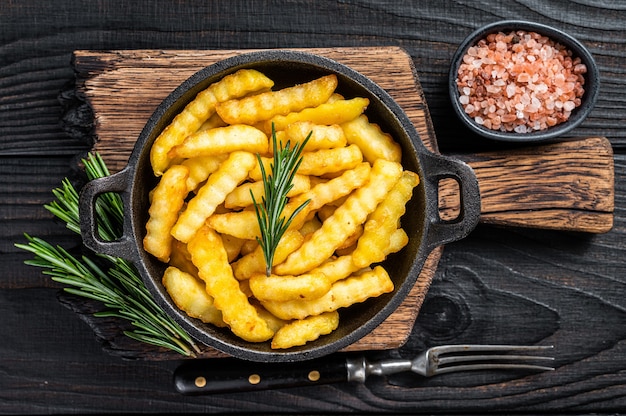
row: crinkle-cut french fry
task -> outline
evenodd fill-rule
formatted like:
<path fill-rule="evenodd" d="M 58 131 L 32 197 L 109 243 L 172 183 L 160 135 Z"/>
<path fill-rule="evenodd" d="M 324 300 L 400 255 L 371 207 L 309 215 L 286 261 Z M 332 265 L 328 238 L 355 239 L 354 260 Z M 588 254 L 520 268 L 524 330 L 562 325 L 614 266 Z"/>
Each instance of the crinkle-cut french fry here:
<path fill-rule="evenodd" d="M 247 207 L 253 204 L 251 193 L 253 194 L 256 201 L 259 203 L 264 195 L 264 184 L 261 180 L 254 182 L 247 182 L 242 184 L 233 190 L 225 199 L 225 207 L 230 209 Z M 306 192 L 311 189 L 309 176 L 306 175 L 294 174 L 293 186 L 287 194 L 288 197 L 292 197 Z"/>
<path fill-rule="evenodd" d="M 171 231 L 172 235 L 177 239 L 184 242 L 189 242 L 198 229 L 202 226 L 206 219 L 213 214 L 216 209 L 224 200 L 226 196 L 248 176 L 248 172 L 255 164 L 255 156 L 248 152 L 237 151 L 230 154 L 227 160 L 222 163 L 216 172 L 210 175 L 205 184 L 201 187 L 196 195 L 188 202 L 186 210 L 182 212 Z"/>
<path fill-rule="evenodd" d="M 273 81 L 260 72 L 252 69 L 242 69 L 233 74 L 227 76 L 200 92 L 172 121 L 155 140 L 151 148 L 150 159 L 155 176 L 161 176 L 169 166 L 172 160 L 167 154 L 175 146 L 180 144 L 190 134 L 196 131 L 215 111 L 216 103 L 244 96 L 248 93 L 273 86 Z"/>
<path fill-rule="evenodd" d="M 260 318 L 255 307 L 250 304 L 246 295 L 242 291 L 238 282 L 234 277 L 220 236 L 214 231 L 204 225 L 195 235 L 188 244 L 188 249 L 192 256 L 192 260 L 198 269 L 200 278 L 205 282 L 207 293 L 214 298 L 214 306 L 221 311 L 223 319 L 234 334 L 247 341 L 254 342 L 260 342 L 268 340 L 273 336 L 273 332 L 268 326 L 265 320 Z"/>
<path fill-rule="evenodd" d="M 264 127 L 264 131 L 271 131 L 271 126 L 273 122 L 276 130 L 282 130 L 287 128 L 290 124 L 302 121 L 309 121 L 321 125 L 325 125 L 340 124 L 348 122 L 356 118 L 363 113 L 369 104 L 368 98 L 357 97 L 352 99 L 327 102 L 313 108 L 306 108 L 298 112 L 293 112 L 286 115 L 278 115 L 265 122 Z"/>
<path fill-rule="evenodd" d="M 286 261 L 276 266 L 274 270 L 276 274 L 287 275 L 296 275 L 306 272 L 319 265 L 329 258 L 340 245 L 357 230 L 358 226 L 364 223 L 367 217 L 395 184 L 402 174 L 402 168 L 400 164 L 382 159 L 378 159 L 374 164 L 370 173 L 369 181 L 362 187 L 350 194 L 345 203 L 336 209 L 332 216 L 325 221 L 320 229 L 313 233 L 310 239 L 288 257 Z"/>
<path fill-rule="evenodd" d="M 319 184 L 309 191 L 292 198 L 285 208 L 285 212 L 289 215 L 299 206 L 306 201 L 310 201 L 307 205 L 293 220 L 289 228 L 300 228 L 303 223 L 309 219 L 310 214 L 315 212 L 326 205 L 337 199 L 347 195 L 355 189 L 364 185 L 369 178 L 369 174 L 371 170 L 369 163 L 363 162 L 358 165 L 353 169 L 346 170 L 339 176 L 333 179 Z"/>
<path fill-rule="evenodd" d="M 236 261 L 232 263 L 233 273 L 238 280 L 245 280 L 256 274 L 265 272 L 265 260 L 262 247 L 259 244 L 253 251 L 248 254 L 243 256 Z M 300 232 L 296 230 L 287 230 L 280 240 L 278 244 L 274 255 L 273 264 L 277 264 L 285 260 L 288 255 L 299 247 L 303 243 L 304 238 Z"/>
<path fill-rule="evenodd" d="M 402 228 L 398 228 L 395 232 L 392 233 L 389 240 L 389 244 L 384 251 L 385 257 L 390 254 L 395 253 L 399 251 L 407 245 L 409 240 L 408 236 Z"/>
<path fill-rule="evenodd" d="M 173 167 L 164 174 L 152 193 L 152 197 L 149 212 L 149 218 L 146 225 L 146 236 L 144 237 L 143 244 L 145 250 L 164 262 L 169 261 L 173 239 L 170 233 L 171 228 L 176 222 L 187 195 L 187 187 L 186 182 L 189 172 L 187 168 L 183 166 L 178 165 Z"/>
<path fill-rule="evenodd" d="M 371 163 L 380 158 L 400 163 L 402 155 L 401 147 L 388 133 L 384 133 L 377 124 L 370 123 L 366 115 L 361 115 L 355 119 L 341 125 L 344 131 L 348 143 L 358 145 L 363 153 L 365 159 Z"/>
<path fill-rule="evenodd" d="M 193 275 L 194 277 L 198 277 L 198 272 L 197 267 L 192 263 L 191 256 L 187 249 L 187 245 L 184 243 L 174 239 L 172 245 L 172 251 L 170 256 L 169 265 L 175 267 L 183 272 Z"/>
<path fill-rule="evenodd" d="M 265 320 L 269 328 L 275 333 L 288 322 L 275 316 L 268 311 L 255 299 L 251 297 L 250 302 L 257 310 L 258 315 L 261 319 Z M 240 282 L 240 285 L 247 284 L 248 280 Z"/>
<path fill-rule="evenodd" d="M 401 177 L 368 218 L 364 226 L 363 234 L 359 239 L 356 248 L 352 254 L 355 265 L 359 267 L 365 267 L 373 263 L 377 263 L 383 261 L 385 257 L 384 250 L 389 244 L 391 236 L 397 229 L 400 219 L 406 210 L 406 203 L 410 200 L 413 190 L 419 183 L 419 179 L 418 175 L 410 171 L 404 171 Z"/>
<path fill-rule="evenodd" d="M 219 214 L 213 214 L 206 219 L 206 224 L 221 234 L 227 234 L 245 240 L 256 240 L 257 237 L 260 237 L 260 230 L 256 213 L 253 211 L 243 210 L 245 211 L 236 211 Z"/>
<path fill-rule="evenodd" d="M 224 102 L 229 100 L 247 96 L 251 94 L 274 87 L 274 82 L 264 74 L 254 69 L 241 69 L 234 73 L 226 76 L 209 87 L 216 98 L 218 103 Z"/>
<path fill-rule="evenodd" d="M 219 236 L 223 239 L 222 240 L 224 245 L 225 250 L 226 250 L 229 263 L 234 261 L 240 255 L 241 249 L 246 240 L 243 240 L 227 234 L 224 234 Z"/>
<path fill-rule="evenodd" d="M 255 239 L 246 239 L 241 249 L 241 256 L 244 256 L 254 251 L 259 245 L 258 241 Z"/>
<path fill-rule="evenodd" d="M 181 144 L 173 147 L 167 155 L 171 158 L 186 158 L 202 156 L 210 156 L 224 154 L 244 150 L 253 154 L 257 153 L 264 154 L 268 152 L 269 145 L 268 138 L 265 133 L 251 126 L 238 124 L 201 131 L 188 135 Z"/>
<path fill-rule="evenodd" d="M 304 223 L 298 230 L 301 235 L 306 238 L 309 235 L 321 227 L 321 223 L 319 219 L 316 217 L 314 217 L 310 219 L 304 222 Z"/>
<path fill-rule="evenodd" d="M 213 324 L 219 327 L 226 326 L 222 318 L 222 312 L 215 307 L 213 298 L 207 293 L 204 283 L 199 279 L 189 274 L 174 267 L 170 266 L 165 271 L 162 280 L 163 285 L 177 307 L 191 317 L 199 319 L 203 322 Z"/>
<path fill-rule="evenodd" d="M 189 175 L 187 179 L 188 192 L 193 192 L 197 189 L 198 185 L 206 180 L 210 174 L 217 170 L 222 162 L 227 159 L 228 155 L 224 154 L 225 155 L 203 156 L 194 157 L 184 160 L 181 164 L 189 169 Z"/>
<path fill-rule="evenodd" d="M 354 265 L 351 254 L 335 258 L 331 258 L 319 266 L 310 271 L 313 273 L 322 273 L 333 283 L 348 277 L 360 269 Z"/>
<path fill-rule="evenodd" d="M 283 302 L 271 301 L 262 302 L 263 306 L 270 312 L 279 318 L 284 320 L 295 319 L 303 319 L 308 316 L 312 316 L 350 306 L 381 295 L 393 291 L 394 285 L 385 269 L 381 266 L 376 266 L 373 270 L 355 274 L 345 279 L 335 282 L 327 293 L 318 299 L 304 301 L 296 300 Z"/>
<path fill-rule="evenodd" d="M 310 300 L 318 298 L 325 294 L 330 289 L 332 282 L 324 274 L 318 273 L 307 273 L 294 276 L 280 276 L 272 274 L 268 276 L 263 273 L 252 275 L 249 279 L 250 288 L 255 298 L 261 301 L 287 301 L 299 299 L 302 300 Z"/>
<path fill-rule="evenodd" d="M 320 336 L 329 334 L 337 328 L 339 323 L 339 312 L 333 311 L 291 322 L 285 325 L 278 330 L 271 341 L 271 348 L 276 349 L 285 349 L 305 344 L 310 341 L 317 340 Z"/>
<path fill-rule="evenodd" d="M 282 131 L 277 131 L 277 144 L 282 142 L 284 146 L 289 140 L 292 144 L 292 148 L 295 143 L 302 143 L 308 136 L 309 138 L 304 148 L 304 152 L 310 152 L 323 149 L 327 149 L 345 147 L 347 143 L 343 130 L 338 124 L 330 125 L 321 125 L 306 121 L 292 123 Z M 273 153 L 272 143 L 270 143 L 270 153 Z"/>
<path fill-rule="evenodd" d="M 227 126 L 227 123 L 226 123 L 221 119 L 217 113 L 215 113 L 209 117 L 198 129 L 197 131 L 209 130 L 210 129 L 219 127 L 223 127 Z"/>
<path fill-rule="evenodd" d="M 327 101 L 337 86 L 338 82 L 336 75 L 332 74 L 308 82 L 279 90 L 259 94 L 239 99 L 231 100 L 219 103 L 216 107 L 217 112 L 223 120 L 229 124 L 244 124 L 253 125 L 260 121 L 267 120 L 276 115 L 300 111 L 305 108 L 317 106 Z"/>
<path fill-rule="evenodd" d="M 363 156 L 358 146 L 354 145 L 349 146 L 329 149 L 321 149 L 314 152 L 302 152 L 302 160 L 298 170 L 298 174 L 316 176 L 323 175 L 329 173 L 337 173 L 354 168 L 363 161 Z M 262 181 L 262 173 L 260 165 L 257 160 L 256 166 L 250 172 L 250 178 L 255 181 Z M 273 163 L 273 158 L 269 157 L 261 157 L 261 162 L 267 173 L 271 171 L 271 163 Z"/>
<path fill-rule="evenodd" d="M 339 172 L 353 168 L 363 161 L 363 156 L 358 146 L 352 145 L 345 147 L 329 149 L 323 149 L 313 152 L 304 152 L 302 155 L 302 161 L 297 173 L 308 175 L 322 175 L 328 173 L 334 173 Z"/>
<path fill-rule="evenodd" d="M 254 300 L 253 295 L 251 290 L 249 284 L 248 280 L 242 280 L 244 281 L 239 281 L 239 285 L 240 289 L 246 296 L 250 300 Z"/>
<path fill-rule="evenodd" d="M 357 247 L 356 246 L 358 239 L 362 236 L 363 232 L 363 225 L 360 224 L 352 235 L 348 236 L 344 242 L 339 245 L 336 250 L 345 250 L 353 246 Z"/>

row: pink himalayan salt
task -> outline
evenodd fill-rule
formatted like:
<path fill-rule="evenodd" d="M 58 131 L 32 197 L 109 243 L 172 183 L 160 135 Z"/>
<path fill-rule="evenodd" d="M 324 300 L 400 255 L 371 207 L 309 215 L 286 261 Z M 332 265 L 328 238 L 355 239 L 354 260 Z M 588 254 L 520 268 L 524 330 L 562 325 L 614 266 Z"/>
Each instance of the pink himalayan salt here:
<path fill-rule="evenodd" d="M 468 49 L 459 68 L 457 82 L 460 95 L 460 102 L 465 112 L 479 124 L 494 130 L 523 133 L 546 129 L 568 120 L 573 110 L 581 104 L 581 98 L 584 92 L 584 74 L 588 70 L 578 57 L 572 58 L 572 54 L 563 46 L 542 35 L 533 32 L 516 31 L 508 33 L 492 33 Z"/>

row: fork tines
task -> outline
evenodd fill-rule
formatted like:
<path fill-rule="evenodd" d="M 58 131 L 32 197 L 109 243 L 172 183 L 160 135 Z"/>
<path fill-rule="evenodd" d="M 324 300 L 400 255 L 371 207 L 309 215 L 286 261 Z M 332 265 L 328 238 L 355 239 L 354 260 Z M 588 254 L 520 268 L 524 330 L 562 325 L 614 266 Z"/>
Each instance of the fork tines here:
<path fill-rule="evenodd" d="M 436 367 L 435 374 L 451 372 L 474 370 L 493 370 L 504 369 L 509 370 L 514 369 L 544 371 L 554 370 L 553 366 L 542 365 L 538 362 L 553 361 L 553 357 L 534 355 L 530 355 L 530 353 L 548 350 L 554 346 L 531 346 L 509 345 L 451 345 L 449 346 L 435 347 L 430 350 L 428 359 L 432 361 Z"/>

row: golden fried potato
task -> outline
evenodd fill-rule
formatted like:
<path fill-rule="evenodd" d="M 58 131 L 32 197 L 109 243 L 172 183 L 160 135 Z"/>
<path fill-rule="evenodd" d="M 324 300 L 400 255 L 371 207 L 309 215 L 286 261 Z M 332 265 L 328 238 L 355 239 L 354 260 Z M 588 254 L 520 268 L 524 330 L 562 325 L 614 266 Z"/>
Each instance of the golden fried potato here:
<path fill-rule="evenodd" d="M 279 318 L 278 318 L 265 309 L 257 300 L 251 297 L 252 295 L 250 291 L 250 302 L 256 309 L 258 314 L 261 319 L 265 320 L 269 328 L 275 333 L 288 322 Z M 240 286 L 248 282 L 248 280 L 240 282 Z"/>
<path fill-rule="evenodd" d="M 406 211 L 406 204 L 411 198 L 414 187 L 418 185 L 419 181 L 418 175 L 409 171 L 404 171 L 401 177 L 370 216 L 364 226 L 363 234 L 359 239 L 356 248 L 352 254 L 354 263 L 359 267 L 365 267 L 373 263 L 381 262 L 386 256 L 384 248 L 389 245 L 391 235 L 396 231 L 401 217 Z"/>
<path fill-rule="evenodd" d="M 382 159 L 378 159 L 371 170 L 369 182 L 350 195 L 344 204 L 337 208 L 331 217 L 325 221 L 320 229 L 313 233 L 310 239 L 288 257 L 286 261 L 281 264 L 275 266 L 275 273 L 282 275 L 295 275 L 304 273 L 319 265 L 329 258 L 338 247 L 349 237 L 357 231 L 358 226 L 364 223 L 367 217 L 395 184 L 402 174 L 402 168 L 400 164 Z"/>
<path fill-rule="evenodd" d="M 206 219 L 206 224 L 220 233 L 230 235 L 245 240 L 254 240 L 256 243 L 256 238 L 260 236 L 260 230 L 257 217 L 255 211 L 246 210 L 242 211 L 234 211 L 221 214 L 213 214 Z"/>
<path fill-rule="evenodd" d="M 251 126 L 245 125 L 230 125 L 223 127 L 215 128 L 208 130 L 199 131 L 186 137 L 182 143 L 172 148 L 168 154 L 171 159 L 180 158 L 186 158 L 202 156 L 214 156 L 242 150 L 252 153 L 257 153 L 264 154 L 268 152 L 269 146 L 268 138 L 265 133 Z"/>
<path fill-rule="evenodd" d="M 184 160 L 181 164 L 189 169 L 189 175 L 187 179 L 188 192 L 195 192 L 199 184 L 205 181 L 209 175 L 218 169 L 222 162 L 226 160 L 228 156 L 226 153 L 222 155 L 193 157 Z"/>
<path fill-rule="evenodd" d="M 333 283 L 348 277 L 360 269 L 354 265 L 351 254 L 335 258 L 331 258 L 319 266 L 313 269 L 310 273 L 322 273 Z"/>
<path fill-rule="evenodd" d="M 254 342 L 260 342 L 268 340 L 273 336 L 273 332 L 268 326 L 267 322 L 259 317 L 256 308 L 249 303 L 248 298 L 242 291 L 238 282 L 234 277 L 220 236 L 214 231 L 204 225 L 195 235 L 188 244 L 188 249 L 191 254 L 193 262 L 199 270 L 199 275 L 206 285 L 206 291 L 214 300 L 214 304 L 222 313 L 223 319 L 233 333 L 247 341 Z"/>
<path fill-rule="evenodd" d="M 261 301 L 273 301 L 306 300 L 316 299 L 327 293 L 331 286 L 331 282 L 323 273 L 307 273 L 294 276 L 283 276 L 273 275 L 268 276 L 263 273 L 252 275 L 249 280 L 250 288 L 255 298 Z"/>
<path fill-rule="evenodd" d="M 195 233 L 203 224 L 206 220 L 224 200 L 226 196 L 248 176 L 248 172 L 255 164 L 256 159 L 252 153 L 237 151 L 230 154 L 229 158 L 221 164 L 217 171 L 210 175 L 205 185 L 201 187 L 197 194 L 188 203 L 187 208 L 179 217 L 171 232 L 176 239 L 188 243 Z"/>
<path fill-rule="evenodd" d="M 298 171 L 300 174 L 321 176 L 327 173 L 335 173 L 354 168 L 363 161 L 363 156 L 358 146 L 350 145 L 346 147 L 327 149 L 323 149 L 313 152 L 304 152 L 302 155 L 302 161 Z"/>
<path fill-rule="evenodd" d="M 175 239 L 173 239 L 171 255 L 170 256 L 169 265 L 174 267 L 178 269 L 183 272 L 190 274 L 195 277 L 198 277 L 198 271 L 196 266 L 192 262 L 190 253 L 188 252 L 186 244 Z"/>
<path fill-rule="evenodd" d="M 236 261 L 232 265 L 234 275 L 239 280 L 245 280 L 256 274 L 263 273 L 266 269 L 265 264 L 265 260 L 262 247 L 257 244 L 256 248 L 251 252 L 241 257 Z M 274 254 L 273 264 L 278 264 L 285 260 L 289 254 L 298 248 L 303 243 L 304 238 L 300 232 L 296 230 L 287 230 L 280 239 Z"/>
<path fill-rule="evenodd" d="M 316 340 L 322 335 L 329 334 L 337 328 L 339 323 L 339 315 L 337 311 L 332 311 L 309 317 L 304 319 L 291 322 L 278 329 L 271 343 L 271 348 L 276 349 L 286 349 L 295 346 L 303 345 L 310 341 Z"/>
<path fill-rule="evenodd" d="M 233 236 L 228 235 L 226 234 L 220 235 L 220 236 L 224 245 L 225 250 L 226 250 L 229 263 L 233 262 L 234 260 L 238 258 L 241 252 L 241 249 L 246 240 L 239 239 Z"/>
<path fill-rule="evenodd" d="M 258 71 L 249 69 L 244 69 L 225 77 L 199 93 L 173 120 L 156 139 L 152 145 L 150 155 L 151 165 L 156 176 L 161 176 L 169 166 L 172 160 L 168 155 L 169 151 L 175 146 L 181 143 L 190 134 L 195 132 L 215 111 L 215 107 L 218 102 L 224 101 L 244 96 L 250 92 L 255 91 L 273 86 L 273 81 Z"/>
<path fill-rule="evenodd" d="M 209 130 L 210 129 L 219 127 L 223 127 L 227 126 L 227 122 L 226 124 L 217 113 L 215 113 L 212 115 L 199 127 L 197 131 Z"/>
<path fill-rule="evenodd" d="M 277 132 L 277 142 L 289 140 L 293 143 L 302 143 L 308 136 L 309 138 L 304 148 L 305 153 L 323 149 L 327 149 L 345 147 L 347 143 L 343 130 L 338 124 L 330 125 L 321 125 L 308 122 L 297 122 L 287 126 L 284 131 Z M 270 151 L 273 152 L 272 146 L 270 142 Z"/>
<path fill-rule="evenodd" d="M 278 115 L 269 120 L 264 123 L 264 130 L 269 133 L 273 122 L 276 131 L 286 129 L 289 125 L 297 122 L 306 121 L 321 125 L 325 125 L 340 124 L 348 122 L 356 118 L 363 113 L 369 104 L 369 99 L 359 97 L 348 100 L 341 99 L 324 103 L 314 108 L 306 108 L 298 112 L 293 112 L 286 115 Z"/>
<path fill-rule="evenodd" d="M 169 261 L 173 239 L 170 233 L 171 228 L 175 224 L 177 220 L 187 194 L 187 185 L 186 183 L 189 171 L 185 166 L 177 165 L 168 170 L 157 185 L 153 193 L 149 210 L 149 218 L 146 225 L 146 236 L 144 237 L 143 244 L 145 250 L 164 262 Z"/>
<path fill-rule="evenodd" d="M 270 119 L 276 115 L 283 115 L 309 107 L 314 107 L 327 101 L 336 88 L 338 83 L 336 75 L 324 76 L 309 82 L 286 88 L 276 91 L 272 91 L 238 99 L 226 101 L 218 104 L 216 110 L 222 119 L 229 124 L 244 124 L 253 125 L 258 122 Z"/>
<path fill-rule="evenodd" d="M 393 283 L 384 268 L 377 265 L 373 270 L 355 274 L 345 279 L 335 282 L 327 293 L 318 299 L 304 301 L 300 300 L 295 300 L 283 302 L 273 301 L 266 301 L 261 303 L 265 308 L 280 319 L 288 320 L 293 319 L 303 319 L 312 316 L 350 306 L 392 291 L 394 287 Z"/>
<path fill-rule="evenodd" d="M 380 158 L 400 163 L 402 154 L 400 145 L 387 133 L 382 132 L 378 124 L 370 123 L 366 115 L 361 115 L 355 119 L 341 125 L 343 129 L 348 143 L 358 145 L 367 161 L 373 163 L 376 159 Z"/>
<path fill-rule="evenodd" d="M 200 319 L 202 322 L 214 324 L 219 327 L 227 326 L 223 321 L 221 311 L 214 306 L 213 298 L 206 292 L 204 283 L 197 278 L 174 267 L 171 266 L 166 269 L 162 279 L 163 285 L 177 307 L 191 317 Z"/>
<path fill-rule="evenodd" d="M 257 181 L 255 182 L 246 182 L 234 189 L 225 199 L 225 207 L 231 209 L 247 207 L 253 204 L 252 194 L 257 202 L 261 201 L 264 194 L 264 185 L 263 181 Z M 305 175 L 296 174 L 292 183 L 294 185 L 287 194 L 288 197 L 292 197 L 306 192 L 311 189 L 309 176 Z"/>
<path fill-rule="evenodd" d="M 305 344 L 335 330 L 340 323 L 337 310 L 393 290 L 393 283 L 379 263 L 408 244 L 408 236 L 399 223 L 406 204 L 419 180 L 415 174 L 402 172 L 400 145 L 364 115 L 370 100 L 358 97 L 347 100 L 336 92 L 337 78 L 334 74 L 272 92 L 273 81 L 256 70 L 241 70 L 211 85 L 180 113 L 154 142 L 149 159 L 160 182 L 150 193 L 151 207 L 145 249 L 169 264 L 162 281 L 178 307 L 189 315 L 227 328 L 245 341 L 262 342 L 272 339 L 271 347 L 283 349 Z M 280 216 L 287 218 L 306 201 L 305 206 L 292 221 L 276 248 L 269 276 L 258 238 L 262 237 L 254 205 L 263 199 L 265 191 L 260 166 L 272 175 L 273 143 L 267 136 L 273 132 L 282 145 L 307 142 Z M 171 190 L 175 175 L 181 177 L 175 191 Z"/>
<path fill-rule="evenodd" d="M 311 152 L 302 152 L 302 161 L 298 170 L 298 174 L 305 175 L 320 176 L 329 173 L 336 173 L 355 168 L 360 163 L 363 161 L 363 156 L 358 146 L 353 145 L 345 147 L 324 149 Z M 261 163 L 257 163 L 250 173 L 250 178 L 256 181 L 262 180 L 261 164 L 262 164 L 266 172 L 271 171 L 271 165 L 274 159 L 270 157 L 261 157 Z"/>

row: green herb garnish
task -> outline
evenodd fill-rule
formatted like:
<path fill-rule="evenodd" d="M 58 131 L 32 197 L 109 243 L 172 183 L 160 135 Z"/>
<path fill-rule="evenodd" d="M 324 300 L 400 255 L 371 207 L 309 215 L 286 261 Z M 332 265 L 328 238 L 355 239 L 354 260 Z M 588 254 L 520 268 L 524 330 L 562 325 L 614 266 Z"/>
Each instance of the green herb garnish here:
<path fill-rule="evenodd" d="M 19 248 L 30 252 L 35 255 L 34 259 L 25 261 L 25 264 L 45 269 L 43 273 L 50 276 L 54 281 L 70 286 L 63 289 L 68 293 L 102 302 L 106 306 L 106 310 L 93 314 L 97 317 L 117 317 L 129 321 L 135 329 L 123 332 L 125 335 L 138 341 L 166 348 L 187 356 L 193 356 L 199 350 L 189 335 L 155 303 L 133 265 L 126 260 L 107 255 L 92 253 L 77 258 L 61 247 L 55 247 L 41 239 L 25 235 L 29 244 L 14 244 Z M 113 241 L 121 235 L 123 226 L 123 204 L 118 193 L 105 193 L 96 200 L 96 212 L 98 228 L 101 238 Z M 80 234 L 80 226 L 78 202 L 78 192 L 66 177 L 62 182 L 62 187 L 52 191 L 57 200 L 43 206 L 65 223 L 68 229 Z M 104 162 L 98 154 L 90 155 L 87 160 L 83 160 L 88 179 L 104 177 L 110 174 Z"/>
<path fill-rule="evenodd" d="M 251 191 L 261 236 L 256 238 L 262 248 L 266 265 L 266 275 L 270 276 L 274 257 L 277 245 L 294 218 L 311 200 L 306 200 L 286 219 L 282 214 L 288 200 L 287 194 L 292 189 L 294 177 L 302 161 L 301 154 L 312 133 L 311 131 L 303 142 L 297 142 L 291 149 L 291 142 L 287 141 L 285 145 L 281 142 L 280 149 L 277 145 L 276 132 L 272 123 L 273 162 L 270 166 L 272 172 L 268 175 L 259 155 L 257 157 L 261 170 L 264 187 L 264 194 L 259 205 Z"/>

